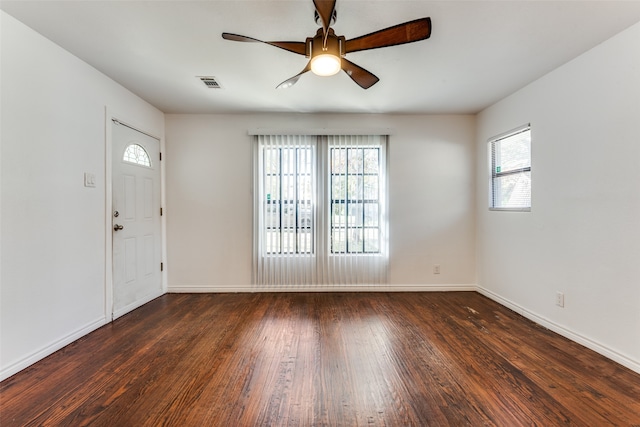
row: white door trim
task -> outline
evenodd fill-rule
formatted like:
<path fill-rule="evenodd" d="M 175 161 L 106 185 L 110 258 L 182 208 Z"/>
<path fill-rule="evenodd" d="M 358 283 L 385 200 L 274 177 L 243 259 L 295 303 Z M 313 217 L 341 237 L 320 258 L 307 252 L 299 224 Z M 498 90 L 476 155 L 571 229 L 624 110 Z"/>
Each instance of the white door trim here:
<path fill-rule="evenodd" d="M 113 111 L 109 106 L 105 106 L 105 231 L 105 280 L 104 311 L 106 322 L 110 322 L 124 313 L 114 313 L 113 306 L 113 255 L 112 228 L 113 220 L 112 216 L 113 210 L 113 188 L 112 184 L 113 174 L 112 166 L 113 154 L 113 139 L 112 124 L 114 120 L 122 124 L 154 138 L 160 141 L 160 149 L 161 153 L 165 151 L 165 139 L 157 136 L 154 132 L 146 130 L 141 126 L 127 120 L 125 116 Z M 161 216 L 161 256 L 165 267 L 161 274 L 162 290 L 159 295 L 153 295 L 152 299 L 167 292 L 166 233 L 166 215 Z M 160 161 L 160 189 L 161 205 L 165 212 L 165 172 L 164 163 Z M 127 308 L 131 310 L 137 307 Z"/>

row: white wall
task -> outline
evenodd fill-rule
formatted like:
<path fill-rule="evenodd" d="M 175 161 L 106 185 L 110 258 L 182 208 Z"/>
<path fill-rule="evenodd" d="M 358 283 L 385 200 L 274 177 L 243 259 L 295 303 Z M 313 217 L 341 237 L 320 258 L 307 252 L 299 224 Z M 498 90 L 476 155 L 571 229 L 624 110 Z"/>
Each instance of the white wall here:
<path fill-rule="evenodd" d="M 237 291 L 256 290 L 251 283 L 251 265 L 252 253 L 251 140 L 247 130 L 258 128 L 298 130 L 317 129 L 347 129 L 390 128 L 394 130 L 390 140 L 390 288 L 401 290 L 450 289 L 473 289 L 475 285 L 475 118 L 471 116 L 439 116 L 268 114 L 248 114 L 244 115 L 166 115 L 167 163 L 167 203 L 168 279 L 169 291 Z M 441 275 L 433 275 L 433 264 L 441 264 Z"/>
<path fill-rule="evenodd" d="M 0 223 L 0 380 L 7 377 L 104 323 L 106 319 L 105 274 L 105 202 L 106 196 L 105 171 L 105 107 L 122 119 L 162 138 L 164 131 L 164 118 L 162 113 L 75 57 L 0 10 L 1 44 L 1 145 L 0 178 L 1 192 Z M 96 188 L 83 187 L 84 172 L 96 174 Z"/>
<path fill-rule="evenodd" d="M 551 328 L 640 372 L 640 136 L 640 27 L 639 23 L 482 112 L 478 117 L 478 209 L 478 282 L 483 292 Z M 487 208 L 488 176 L 487 141 L 490 137 L 528 122 L 532 124 L 532 208 L 530 213 L 489 212 Z M 565 293 L 565 308 L 555 306 L 555 291 Z"/>

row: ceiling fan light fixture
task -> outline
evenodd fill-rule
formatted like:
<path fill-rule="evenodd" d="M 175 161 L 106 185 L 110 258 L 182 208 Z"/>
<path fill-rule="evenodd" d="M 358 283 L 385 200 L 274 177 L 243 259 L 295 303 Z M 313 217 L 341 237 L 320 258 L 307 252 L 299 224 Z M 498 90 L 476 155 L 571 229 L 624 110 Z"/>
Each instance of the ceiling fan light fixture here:
<path fill-rule="evenodd" d="M 314 56 L 311 60 L 310 67 L 313 73 L 319 76 L 331 76 L 337 74 L 341 69 L 341 60 L 339 56 L 329 53 L 325 53 L 318 55 Z"/>

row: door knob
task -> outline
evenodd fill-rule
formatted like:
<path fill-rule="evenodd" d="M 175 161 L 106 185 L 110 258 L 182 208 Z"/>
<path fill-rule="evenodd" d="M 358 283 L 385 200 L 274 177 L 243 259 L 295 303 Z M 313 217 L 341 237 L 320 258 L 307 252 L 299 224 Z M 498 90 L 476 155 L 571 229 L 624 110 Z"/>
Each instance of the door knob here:
<path fill-rule="evenodd" d="M 124 228 L 123 225 L 116 224 L 114 225 L 114 229 L 115 231 L 122 230 Z"/>

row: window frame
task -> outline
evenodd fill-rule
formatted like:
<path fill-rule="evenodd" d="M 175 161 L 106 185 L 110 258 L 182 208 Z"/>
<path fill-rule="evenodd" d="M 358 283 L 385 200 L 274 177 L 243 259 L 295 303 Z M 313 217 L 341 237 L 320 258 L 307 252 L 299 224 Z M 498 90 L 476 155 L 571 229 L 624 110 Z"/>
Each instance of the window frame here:
<path fill-rule="evenodd" d="M 528 206 L 496 206 L 497 195 L 496 184 L 497 180 L 504 177 L 529 173 L 531 181 L 531 151 L 529 151 L 529 166 L 505 170 L 497 171 L 495 150 L 497 143 L 501 143 L 506 140 L 514 136 L 527 132 L 529 133 L 529 145 L 531 148 L 531 126 L 528 122 L 528 124 L 521 126 L 504 133 L 488 139 L 488 153 L 489 181 L 489 187 L 488 196 L 489 211 L 531 212 L 532 198 L 531 194 L 529 195 Z"/>

